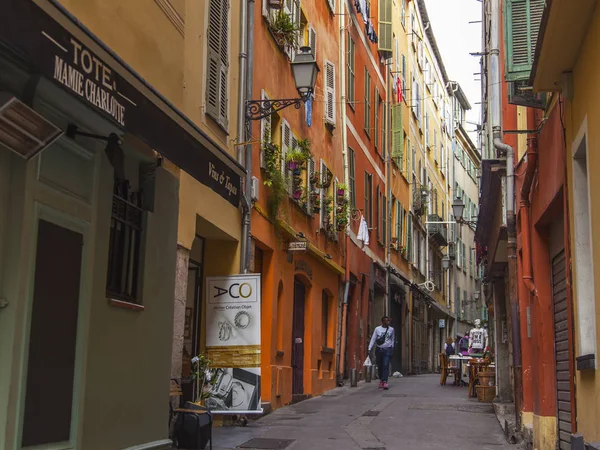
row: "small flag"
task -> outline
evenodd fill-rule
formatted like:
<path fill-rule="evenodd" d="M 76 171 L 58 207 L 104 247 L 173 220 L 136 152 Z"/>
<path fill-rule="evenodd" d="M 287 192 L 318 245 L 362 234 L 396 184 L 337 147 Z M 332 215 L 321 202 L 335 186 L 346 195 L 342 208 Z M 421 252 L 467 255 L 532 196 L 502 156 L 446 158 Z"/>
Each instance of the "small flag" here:
<path fill-rule="evenodd" d="M 311 127 L 312 123 L 312 105 L 313 101 L 312 94 L 309 98 L 305 103 L 305 119 L 308 126 L 309 127 Z"/>

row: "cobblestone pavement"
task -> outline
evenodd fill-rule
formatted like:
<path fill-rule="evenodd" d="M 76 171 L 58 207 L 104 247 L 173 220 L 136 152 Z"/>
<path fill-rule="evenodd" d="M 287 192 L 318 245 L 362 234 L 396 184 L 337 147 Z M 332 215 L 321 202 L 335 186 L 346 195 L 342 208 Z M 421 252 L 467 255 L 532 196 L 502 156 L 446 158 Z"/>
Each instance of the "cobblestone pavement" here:
<path fill-rule="evenodd" d="M 397 450 L 410 449 L 435 450 L 439 449 L 482 450 L 516 449 L 511 445 L 507 444 L 494 414 L 492 405 L 480 403 L 475 399 L 467 399 L 467 389 L 449 385 L 439 386 L 439 375 L 434 374 L 391 379 L 389 391 L 380 390 L 377 383 L 360 383 L 358 387 L 352 388 L 346 386 L 332 390 L 319 397 L 279 409 L 257 421 L 253 421 L 246 427 L 221 427 L 214 430 L 214 450 L 244 449 L 329 450 Z"/>

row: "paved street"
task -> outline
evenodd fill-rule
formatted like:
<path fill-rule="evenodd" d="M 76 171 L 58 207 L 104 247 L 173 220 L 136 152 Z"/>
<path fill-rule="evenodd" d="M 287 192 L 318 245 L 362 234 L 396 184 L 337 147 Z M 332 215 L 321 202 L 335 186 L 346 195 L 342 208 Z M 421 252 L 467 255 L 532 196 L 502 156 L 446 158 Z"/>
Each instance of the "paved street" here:
<path fill-rule="evenodd" d="M 244 427 L 217 428 L 214 433 L 215 450 L 244 449 L 303 449 L 383 450 L 426 449 L 496 450 L 516 448 L 505 442 L 501 429 L 494 415 L 492 406 L 467 397 L 467 390 L 449 385 L 443 387 L 439 385 L 439 375 L 434 374 L 391 379 L 389 391 L 378 390 L 377 383 L 360 383 L 357 388 L 344 387 L 335 389 L 322 396 L 280 409 L 265 417 Z M 289 440 L 288 446 L 275 446 L 275 440 Z"/>

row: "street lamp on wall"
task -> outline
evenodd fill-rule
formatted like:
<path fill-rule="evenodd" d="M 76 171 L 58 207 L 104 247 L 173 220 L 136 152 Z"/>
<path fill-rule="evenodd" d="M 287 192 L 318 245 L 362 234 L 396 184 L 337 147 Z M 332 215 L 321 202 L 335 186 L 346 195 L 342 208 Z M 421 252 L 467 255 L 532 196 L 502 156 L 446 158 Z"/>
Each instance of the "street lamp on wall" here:
<path fill-rule="evenodd" d="M 448 255 L 446 255 L 442 258 L 441 262 L 442 264 L 442 268 L 447 271 L 450 267 L 451 263 L 451 261 Z"/>
<path fill-rule="evenodd" d="M 246 101 L 246 121 L 259 120 L 268 116 L 275 112 L 293 105 L 297 110 L 305 102 L 309 99 L 314 90 L 319 69 L 310 47 L 304 45 L 295 56 L 291 66 L 296 88 L 300 98 L 288 99 L 276 99 L 250 100 Z"/>
<path fill-rule="evenodd" d="M 463 216 L 465 205 L 461 198 L 457 196 L 452 204 L 452 209 L 456 223 L 461 224 L 466 224 L 473 229 L 476 225 L 477 221 L 467 220 L 463 220 Z"/>

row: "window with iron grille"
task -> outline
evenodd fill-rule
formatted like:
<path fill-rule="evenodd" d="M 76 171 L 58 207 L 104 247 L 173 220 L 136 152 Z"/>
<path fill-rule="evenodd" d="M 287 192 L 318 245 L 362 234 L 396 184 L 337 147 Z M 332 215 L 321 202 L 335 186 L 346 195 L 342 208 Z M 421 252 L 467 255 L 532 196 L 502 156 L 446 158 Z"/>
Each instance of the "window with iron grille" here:
<path fill-rule="evenodd" d="M 108 297 L 133 303 L 141 303 L 139 292 L 140 256 L 141 252 L 144 214 L 141 205 L 141 194 L 137 192 L 132 192 L 128 181 L 121 181 L 115 180 L 113 192 L 110 235 L 109 240 L 109 252 L 106 291 Z"/>

